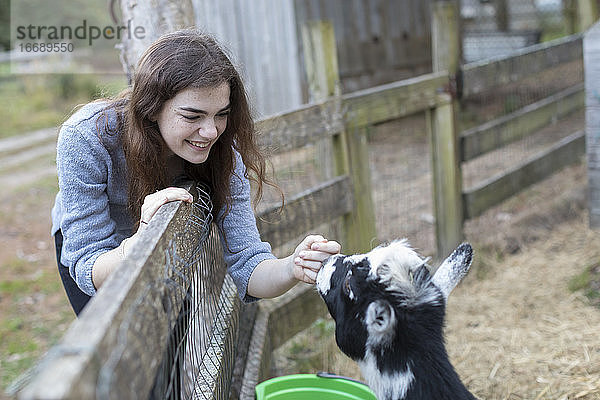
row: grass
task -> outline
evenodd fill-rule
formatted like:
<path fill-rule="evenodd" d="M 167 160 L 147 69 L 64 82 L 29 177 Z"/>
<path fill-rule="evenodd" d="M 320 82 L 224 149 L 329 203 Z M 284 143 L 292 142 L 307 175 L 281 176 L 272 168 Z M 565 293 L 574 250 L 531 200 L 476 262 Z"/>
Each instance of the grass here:
<path fill-rule="evenodd" d="M 325 319 L 318 319 L 312 326 L 298 334 L 291 339 L 275 352 L 275 367 L 279 375 L 285 374 L 302 373 L 315 373 L 321 371 L 327 371 L 331 372 L 332 365 L 335 365 L 334 358 L 340 353 L 336 346 L 334 338 L 335 324 L 333 320 L 329 317 Z"/>
<path fill-rule="evenodd" d="M 568 284 L 568 287 L 571 292 L 582 292 L 590 301 L 594 305 L 600 309 L 600 262 L 596 262 L 585 267 L 581 273 L 572 277 Z"/>
<path fill-rule="evenodd" d="M 0 138 L 7 137 L 38 129 L 57 126 L 69 116 L 73 109 L 74 105 L 86 103 L 96 98 L 114 95 L 126 86 L 124 77 L 112 76 L 105 77 L 86 74 L 55 74 L 53 75 L 11 75 L 10 80 L 6 79 L 0 80 L 0 118 L 3 122 L 3 128 L 0 132 Z"/>
<path fill-rule="evenodd" d="M 48 348 L 58 342 L 67 325 L 73 318 L 72 312 L 64 307 L 57 309 L 53 305 L 57 303 L 57 299 L 62 300 L 62 288 L 59 281 L 49 272 L 44 270 L 38 273 L 23 274 L 23 278 L 14 278 L 0 283 L 0 297 L 2 301 L 2 306 L 5 310 L 0 320 L 0 388 L 4 389 L 24 372 L 31 367 Z M 1 269 L 21 266 L 21 261 L 12 261 L 2 265 Z M 48 310 L 48 305 L 52 312 L 46 312 L 43 316 L 36 312 L 43 303 L 43 309 Z"/>
<path fill-rule="evenodd" d="M 0 208 L 0 226 L 7 227 L 7 234 L 2 244 L 0 254 L 0 398 L 4 398 L 2 392 L 26 371 L 31 368 L 50 347 L 58 342 L 75 316 L 69 306 L 57 273 L 52 240 L 49 234 L 49 216 L 54 196 L 58 190 L 56 176 L 49 176 L 37 180 L 31 184 L 18 187 L 3 193 Z"/>

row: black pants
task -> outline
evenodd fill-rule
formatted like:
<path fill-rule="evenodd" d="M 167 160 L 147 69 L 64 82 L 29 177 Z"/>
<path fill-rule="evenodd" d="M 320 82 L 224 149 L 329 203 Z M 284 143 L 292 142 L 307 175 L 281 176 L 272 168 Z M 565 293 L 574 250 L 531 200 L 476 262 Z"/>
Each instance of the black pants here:
<path fill-rule="evenodd" d="M 55 240 L 56 254 L 59 274 L 63 285 L 70 303 L 76 314 L 79 315 L 80 313 L 91 298 L 80 289 L 70 274 L 69 268 L 61 264 L 60 257 L 63 241 L 63 237 L 60 229 L 55 235 Z"/>

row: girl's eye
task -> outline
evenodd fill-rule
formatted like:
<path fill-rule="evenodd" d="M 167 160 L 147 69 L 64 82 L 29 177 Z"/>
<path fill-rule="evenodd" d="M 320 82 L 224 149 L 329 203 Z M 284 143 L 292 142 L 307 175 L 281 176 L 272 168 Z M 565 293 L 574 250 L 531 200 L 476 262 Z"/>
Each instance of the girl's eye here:
<path fill-rule="evenodd" d="M 229 111 L 225 111 L 227 112 L 224 112 L 217 114 L 217 117 L 223 118 L 227 118 L 229 116 L 230 112 Z"/>
<path fill-rule="evenodd" d="M 190 121 L 194 121 L 198 119 L 200 117 L 198 116 L 190 116 L 182 115 L 183 118 Z"/>

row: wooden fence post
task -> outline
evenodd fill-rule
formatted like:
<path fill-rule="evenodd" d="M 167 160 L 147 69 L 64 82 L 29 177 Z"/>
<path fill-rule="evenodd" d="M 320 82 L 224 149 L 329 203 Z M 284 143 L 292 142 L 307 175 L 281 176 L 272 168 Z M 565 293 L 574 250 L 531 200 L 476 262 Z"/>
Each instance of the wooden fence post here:
<path fill-rule="evenodd" d="M 308 21 L 302 25 L 301 31 L 306 74 L 307 78 L 309 98 L 310 103 L 322 102 L 331 97 L 339 96 L 341 92 L 340 86 L 333 24 L 328 21 Z M 331 179 L 335 173 L 331 162 L 332 144 L 331 139 L 327 138 L 319 141 L 316 145 L 317 158 L 316 162 L 325 179 Z"/>
<path fill-rule="evenodd" d="M 586 141 L 588 173 L 589 200 L 589 221 L 590 227 L 596 229 L 600 228 L 600 22 L 597 22 L 585 35 L 583 41 L 585 74 L 586 128 Z"/>
<path fill-rule="evenodd" d="M 432 174 L 436 227 L 437 256 L 441 258 L 449 254 L 463 239 L 463 214 L 461 161 L 458 137 L 459 133 L 456 124 L 455 111 L 458 107 L 457 100 L 448 94 L 439 94 L 437 106 L 428 113 L 432 161 Z M 458 75 L 462 56 L 462 48 L 460 32 L 460 14 L 458 2 L 454 1 L 443 1 L 437 0 L 432 5 L 432 59 L 434 72 L 447 71 L 450 80 L 449 85 L 452 92 L 456 93 L 461 91 Z"/>
<path fill-rule="evenodd" d="M 577 18 L 578 22 L 577 27 L 579 32 L 583 32 L 589 28 L 595 23 L 598 18 L 598 6 L 596 0 L 577 0 Z"/>
<path fill-rule="evenodd" d="M 458 139 L 455 129 L 453 100 L 449 94 L 439 94 L 437 107 L 428 112 L 428 124 L 431 147 L 433 191 L 436 220 L 437 258 L 441 258 L 449 254 L 463 239 L 463 219 L 462 182 L 458 144 Z"/>
<path fill-rule="evenodd" d="M 462 56 L 462 48 L 460 32 L 460 13 L 458 3 L 453 0 L 438 0 L 433 3 L 431 12 L 432 24 L 431 28 L 432 42 L 432 56 L 433 72 L 437 72 L 446 70 L 452 77 L 458 72 Z"/>
<path fill-rule="evenodd" d="M 370 177 L 367 136 L 367 128 L 347 126 L 345 130 L 332 136 L 333 152 L 323 156 L 329 159 L 333 157 L 334 165 L 334 171 L 336 175 L 349 175 L 352 180 L 352 186 L 354 201 L 354 210 L 343 217 L 343 229 L 344 235 L 342 239 L 343 251 L 348 253 L 369 251 L 376 240 L 375 217 Z M 314 99 L 323 100 L 328 97 L 334 96 L 339 99 L 340 92 L 339 79 L 339 73 L 333 24 L 328 21 L 309 21 L 303 27 L 302 32 L 305 62 L 310 91 Z M 341 112 L 341 98 L 340 105 L 335 112 Z"/>
<path fill-rule="evenodd" d="M 566 28 L 566 34 L 571 35 L 577 33 L 577 11 L 576 0 L 562 0 L 562 12 L 563 20 Z"/>
<path fill-rule="evenodd" d="M 345 243 L 343 243 L 345 253 L 363 253 L 368 251 L 378 244 L 377 239 L 374 204 L 372 198 L 372 190 L 369 161 L 368 140 L 369 127 L 357 127 L 349 125 L 345 131 L 334 137 L 334 145 L 335 159 L 339 161 L 336 166 L 340 174 L 349 174 L 353 183 L 354 207 L 353 212 L 344 216 Z"/>

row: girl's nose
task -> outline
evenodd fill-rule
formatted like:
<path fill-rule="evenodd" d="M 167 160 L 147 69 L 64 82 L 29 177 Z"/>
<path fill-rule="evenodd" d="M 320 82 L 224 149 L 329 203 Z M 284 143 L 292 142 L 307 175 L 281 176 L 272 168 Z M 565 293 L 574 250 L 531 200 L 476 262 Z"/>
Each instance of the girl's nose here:
<path fill-rule="evenodd" d="M 214 120 L 211 119 L 204 124 L 199 128 L 199 133 L 201 137 L 208 140 L 212 140 L 216 138 L 218 135 L 218 130 Z"/>

